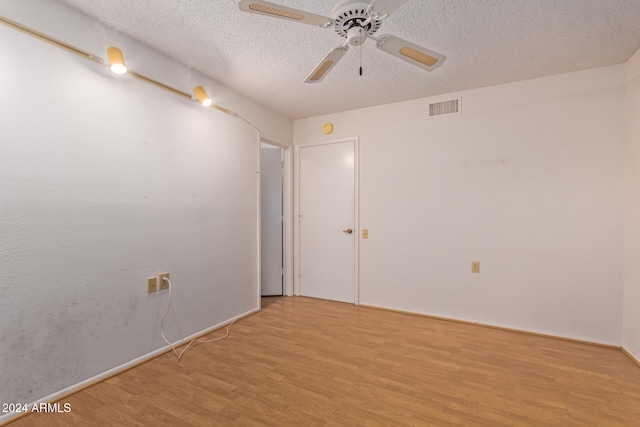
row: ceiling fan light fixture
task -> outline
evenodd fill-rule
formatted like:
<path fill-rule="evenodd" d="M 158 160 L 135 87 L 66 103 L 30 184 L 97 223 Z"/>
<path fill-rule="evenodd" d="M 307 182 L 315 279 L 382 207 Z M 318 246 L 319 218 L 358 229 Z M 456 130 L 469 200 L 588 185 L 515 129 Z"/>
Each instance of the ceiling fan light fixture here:
<path fill-rule="evenodd" d="M 313 74 L 309 79 L 309 80 L 314 81 L 318 81 L 322 79 L 324 75 L 331 67 L 334 63 L 334 61 L 330 60 L 328 60 L 321 65 L 316 73 Z"/>
<path fill-rule="evenodd" d="M 194 90 L 194 94 L 195 94 L 198 100 L 204 107 L 208 107 L 212 105 L 212 100 L 206 92 L 202 86 L 197 86 Z"/>
<path fill-rule="evenodd" d="M 294 11 L 273 7 L 258 3 L 252 3 L 248 6 L 250 10 L 276 16 L 302 21 L 306 17 L 302 14 Z"/>
<path fill-rule="evenodd" d="M 427 66 L 434 66 L 438 61 L 438 59 L 424 53 L 411 48 L 405 46 L 400 49 L 399 53 L 413 60 L 421 63 Z"/>

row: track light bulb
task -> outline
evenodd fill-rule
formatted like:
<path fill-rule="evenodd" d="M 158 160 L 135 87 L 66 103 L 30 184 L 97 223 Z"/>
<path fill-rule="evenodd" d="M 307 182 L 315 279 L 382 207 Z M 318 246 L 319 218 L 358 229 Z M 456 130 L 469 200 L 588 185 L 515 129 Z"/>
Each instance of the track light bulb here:
<path fill-rule="evenodd" d="M 194 90 L 194 94 L 195 94 L 198 100 L 204 107 L 208 107 L 212 105 L 212 100 L 206 92 L 202 86 L 197 86 Z"/>
<path fill-rule="evenodd" d="M 113 73 L 121 75 L 127 73 L 127 68 L 125 65 L 123 54 L 119 48 L 115 47 L 109 47 L 107 50 L 107 54 L 110 67 Z"/>

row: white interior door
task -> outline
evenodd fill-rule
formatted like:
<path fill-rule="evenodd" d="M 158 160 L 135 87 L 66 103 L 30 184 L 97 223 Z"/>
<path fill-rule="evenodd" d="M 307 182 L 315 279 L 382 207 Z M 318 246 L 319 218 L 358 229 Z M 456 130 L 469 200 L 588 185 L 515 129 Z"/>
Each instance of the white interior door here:
<path fill-rule="evenodd" d="M 282 149 L 278 147 L 262 145 L 261 150 L 260 166 L 261 200 L 261 296 L 268 296 L 283 295 L 283 186 Z"/>
<path fill-rule="evenodd" d="M 305 296 L 355 303 L 355 246 L 356 242 L 355 205 L 355 141 L 339 142 L 340 143 L 299 148 L 300 218 L 300 261 L 299 272 L 300 294 Z"/>

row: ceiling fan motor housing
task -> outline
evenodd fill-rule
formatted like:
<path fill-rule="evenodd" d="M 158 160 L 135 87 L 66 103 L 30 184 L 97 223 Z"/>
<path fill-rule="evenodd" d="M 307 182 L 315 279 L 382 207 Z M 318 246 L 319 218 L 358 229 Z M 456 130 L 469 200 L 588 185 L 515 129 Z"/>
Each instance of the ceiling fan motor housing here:
<path fill-rule="evenodd" d="M 370 2 L 357 0 L 346 0 L 337 4 L 332 11 L 331 15 L 334 21 L 333 26 L 334 30 L 342 37 L 347 38 L 350 44 L 356 46 L 362 44 L 368 35 L 373 35 L 380 27 L 381 23 L 380 19 L 375 18 L 365 25 L 362 25 L 370 16 L 369 10 Z M 357 29 L 359 31 L 350 31 Z"/>

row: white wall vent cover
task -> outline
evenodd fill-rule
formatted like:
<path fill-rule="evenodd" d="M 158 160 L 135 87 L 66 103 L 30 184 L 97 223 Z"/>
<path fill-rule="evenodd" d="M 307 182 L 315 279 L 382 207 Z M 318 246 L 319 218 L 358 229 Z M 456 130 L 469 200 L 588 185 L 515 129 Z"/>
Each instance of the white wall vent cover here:
<path fill-rule="evenodd" d="M 455 99 L 449 100 L 431 103 L 429 104 L 429 108 L 428 117 L 433 118 L 452 115 L 457 115 L 461 114 L 461 98 L 457 98 Z"/>

